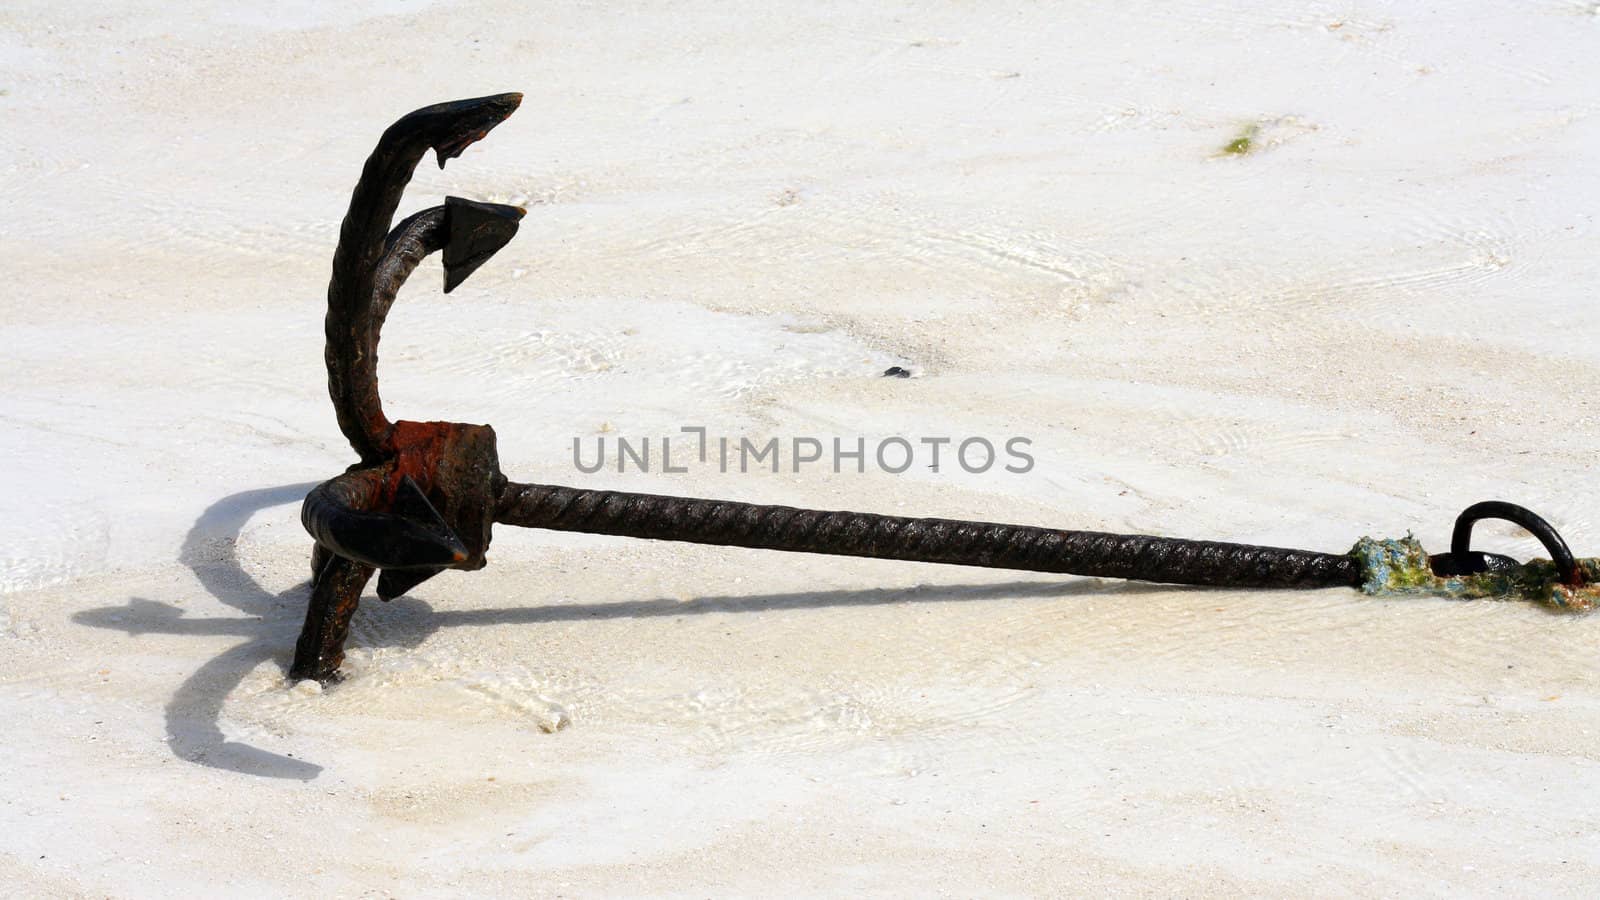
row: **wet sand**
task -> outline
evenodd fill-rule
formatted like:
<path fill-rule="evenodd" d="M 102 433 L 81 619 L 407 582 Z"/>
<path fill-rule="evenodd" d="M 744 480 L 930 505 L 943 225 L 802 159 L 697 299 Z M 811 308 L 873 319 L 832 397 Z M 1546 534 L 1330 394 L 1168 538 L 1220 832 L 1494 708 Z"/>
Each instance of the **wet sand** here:
<path fill-rule="evenodd" d="M 344 682 L 321 693 L 284 679 L 304 605 L 308 542 L 296 515 L 306 489 L 352 462 L 325 396 L 321 326 L 328 265 L 349 191 L 378 133 L 406 110 L 440 100 L 520 89 L 522 111 L 442 172 L 425 159 L 401 213 L 452 195 L 527 206 L 520 236 L 447 299 L 435 257 L 411 279 L 385 329 L 380 373 L 391 416 L 493 423 L 505 472 L 521 480 L 1342 550 L 1366 533 L 1446 548 L 1454 514 L 1480 498 L 1515 500 L 1548 516 L 1580 555 L 1600 552 L 1594 515 L 1597 235 L 1595 11 L 1585 4 L 1464 4 L 1452 9 L 1276 3 L 936 7 L 890 16 L 839 5 L 781 17 L 692 4 L 668 9 L 405 3 L 267 13 L 133 3 L 79 15 L 27 1 L 0 16 L 0 232 L 11 276 L 0 300 L 0 711 L 11 735 L 0 758 L 0 877 L 22 896 L 291 895 L 955 895 L 1584 894 L 1600 877 L 1600 621 L 1510 603 L 1369 599 L 1354 591 L 1215 591 L 499 529 L 487 570 L 444 574 L 389 605 L 369 596 L 355 622 Z M 1032 470 L 870 469 L 577 471 L 572 442 L 681 435 L 684 426 L 749 439 L 1029 438 Z M 1480 526 L 1479 545 L 1527 559 L 1541 551 L 1512 526 Z"/>

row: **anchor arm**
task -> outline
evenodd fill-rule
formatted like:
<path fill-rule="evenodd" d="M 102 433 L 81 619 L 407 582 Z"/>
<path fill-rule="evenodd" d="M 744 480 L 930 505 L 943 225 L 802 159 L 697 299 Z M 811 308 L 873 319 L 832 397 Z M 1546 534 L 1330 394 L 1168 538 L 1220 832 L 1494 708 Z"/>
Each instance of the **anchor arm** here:
<path fill-rule="evenodd" d="M 465 562 L 470 552 L 409 476 L 400 477 L 397 488 L 389 490 L 385 471 L 372 468 L 347 473 L 316 486 L 308 495 L 302 507 L 302 524 L 320 545 L 336 555 L 378 569 L 421 569 L 448 566 Z"/>
<path fill-rule="evenodd" d="M 391 425 L 378 401 L 375 358 L 377 333 L 388 305 L 377 296 L 379 270 L 387 248 L 391 221 L 416 165 L 428 149 L 434 149 L 442 169 L 446 160 L 456 156 L 515 111 L 522 95 L 510 93 L 427 106 L 401 118 L 386 130 L 365 165 L 342 224 L 329 284 L 325 358 L 329 374 L 329 389 L 340 428 L 363 461 L 370 464 L 382 459 Z M 398 282 L 390 279 L 384 289 L 398 289 Z"/>

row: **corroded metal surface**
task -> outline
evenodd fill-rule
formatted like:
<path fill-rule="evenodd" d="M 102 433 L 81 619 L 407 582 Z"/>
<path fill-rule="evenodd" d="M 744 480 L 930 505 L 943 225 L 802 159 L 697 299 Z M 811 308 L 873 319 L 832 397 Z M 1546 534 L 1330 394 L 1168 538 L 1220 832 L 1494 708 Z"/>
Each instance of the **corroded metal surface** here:
<path fill-rule="evenodd" d="M 1564 583 L 1560 568 L 1551 560 L 1537 559 L 1519 565 L 1467 575 L 1439 575 L 1419 542 L 1409 535 L 1402 539 L 1382 539 L 1364 538 L 1352 549 L 1352 556 L 1360 561 L 1363 573 L 1360 586 L 1364 593 L 1374 596 L 1424 595 L 1460 599 L 1493 599 L 1520 600 L 1544 604 L 1557 609 L 1580 611 L 1593 610 L 1600 601 L 1600 560 L 1588 558 L 1574 560 L 1579 581 L 1575 586 Z"/>
<path fill-rule="evenodd" d="M 337 673 L 348 623 L 373 572 L 380 569 L 379 593 L 385 600 L 398 595 L 445 568 L 481 569 L 490 540 L 493 510 L 504 479 L 500 474 L 493 430 L 489 426 L 441 422 L 389 422 L 379 399 L 376 366 L 380 330 L 402 284 L 428 253 L 445 252 L 445 291 L 452 290 L 515 234 L 522 209 L 449 197 L 444 205 L 424 210 L 389 228 L 407 183 L 426 151 L 433 149 L 441 167 L 515 111 L 522 96 L 511 93 L 429 106 L 405 116 L 386 130 L 365 166 L 342 225 L 329 286 L 325 352 L 330 394 L 341 429 L 361 460 L 356 467 L 311 491 L 302 509 L 302 522 L 317 541 L 310 606 L 290 675 L 327 681 Z"/>
<path fill-rule="evenodd" d="M 1414 538 L 1379 540 L 1364 537 L 1350 552 L 1362 565 L 1361 589 L 1369 595 L 1386 596 L 1423 594 L 1458 599 L 1492 598 L 1536 602 L 1562 610 L 1589 611 L 1600 602 L 1600 560 L 1574 558 L 1566 543 L 1551 524 L 1528 509 L 1501 501 L 1484 501 L 1468 507 L 1455 520 L 1450 552 L 1429 556 Z M 1521 563 L 1507 557 L 1473 551 L 1470 546 L 1473 527 L 1484 519 L 1500 519 L 1516 523 L 1538 539 L 1552 557 Z"/>
<path fill-rule="evenodd" d="M 1554 530 L 1527 510 L 1500 503 L 1478 504 L 1459 520 L 1453 552 L 1429 559 L 1414 541 L 1362 541 L 1351 553 L 1335 554 L 1272 547 L 929 518 L 912 518 L 507 482 L 499 470 L 495 432 L 485 424 L 389 421 L 379 400 L 376 367 L 379 332 L 403 282 L 429 253 L 442 252 L 448 293 L 514 236 L 523 210 L 454 198 L 389 227 L 406 184 L 427 149 L 434 149 L 441 166 L 514 112 L 521 95 L 504 94 L 428 107 L 405 116 L 384 132 L 354 191 L 334 258 L 326 326 L 329 390 L 341 428 L 361 462 L 311 491 L 302 508 L 302 522 L 313 537 L 313 590 L 290 676 L 328 681 L 337 675 L 349 626 L 363 590 L 376 571 L 380 599 L 393 599 L 446 568 L 483 568 L 494 523 L 664 540 L 1213 586 L 1303 588 L 1350 586 L 1381 594 L 1425 591 L 1463 597 L 1514 594 L 1569 608 L 1591 607 L 1600 565 L 1589 559 L 1575 564 Z M 1504 558 L 1469 551 L 1471 523 L 1485 517 L 1509 518 L 1536 532 L 1558 560 L 1518 566 Z"/>

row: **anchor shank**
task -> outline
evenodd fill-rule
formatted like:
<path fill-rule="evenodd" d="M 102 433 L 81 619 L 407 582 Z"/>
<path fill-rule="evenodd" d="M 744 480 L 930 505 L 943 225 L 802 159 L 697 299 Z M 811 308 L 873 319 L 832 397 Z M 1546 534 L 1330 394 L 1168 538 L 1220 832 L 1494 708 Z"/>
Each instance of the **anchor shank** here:
<path fill-rule="evenodd" d="M 1312 588 L 1361 585 L 1363 571 L 1358 561 L 1349 555 L 1240 544 L 978 522 L 799 509 L 792 507 L 511 482 L 502 494 L 495 521 L 515 526 L 784 551 L 853 556 L 1209 586 Z"/>

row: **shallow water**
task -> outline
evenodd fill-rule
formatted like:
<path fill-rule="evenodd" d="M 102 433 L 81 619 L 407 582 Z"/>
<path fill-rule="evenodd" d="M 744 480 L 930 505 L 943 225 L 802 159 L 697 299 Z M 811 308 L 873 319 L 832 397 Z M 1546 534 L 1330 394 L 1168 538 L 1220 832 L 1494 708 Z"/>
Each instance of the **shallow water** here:
<path fill-rule="evenodd" d="M 359 162 L 388 121 L 423 103 L 516 88 L 528 94 L 520 113 L 444 171 L 419 168 L 403 213 L 450 193 L 529 206 L 520 237 L 447 299 L 430 261 L 400 297 L 382 343 L 384 393 L 392 416 L 494 423 L 505 469 L 516 479 L 1343 550 L 1362 535 L 1417 537 L 1443 550 L 1456 511 L 1491 496 L 1530 505 L 1593 554 L 1594 312 L 1597 121 L 1591 5 L 1138 4 L 926 9 L 895 16 L 821 7 L 781 20 L 710 8 L 527 11 L 510 3 L 370 5 L 339 13 L 177 15 L 138 2 L 69 17 L 42 3 L 15 7 L 0 43 L 0 227 L 15 290 L 0 293 L 0 713 L 19 726 L 1 761 L 0 874 L 29 895 L 408 893 L 753 894 L 781 885 L 834 894 L 1270 893 L 1583 895 L 1599 873 L 1597 622 L 1515 604 L 1370 599 L 1354 593 L 1204 590 L 500 530 L 486 571 L 446 574 L 389 605 L 370 598 L 355 620 L 344 682 L 321 693 L 284 683 L 308 574 L 298 498 L 352 460 L 326 406 L 320 332 L 328 259 Z M 932 471 L 575 472 L 572 439 L 676 436 L 685 425 L 736 438 L 1029 437 L 1030 473 Z M 1540 551 L 1514 528 L 1482 525 L 1478 544 L 1525 558 Z M 1222 152 L 1252 128 L 1251 153 Z"/>

